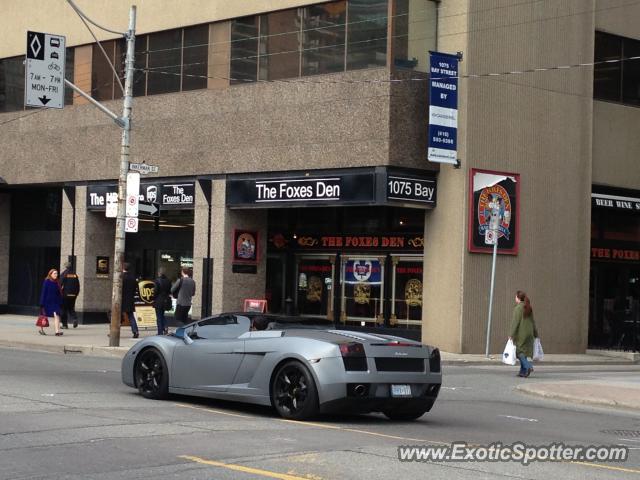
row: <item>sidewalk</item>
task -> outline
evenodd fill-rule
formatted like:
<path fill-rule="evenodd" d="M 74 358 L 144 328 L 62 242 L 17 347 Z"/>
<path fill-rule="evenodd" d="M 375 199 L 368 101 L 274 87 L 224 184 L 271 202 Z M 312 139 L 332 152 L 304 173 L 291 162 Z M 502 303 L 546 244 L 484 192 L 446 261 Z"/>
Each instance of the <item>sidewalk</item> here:
<path fill-rule="evenodd" d="M 640 366 L 637 355 L 624 354 L 620 357 L 594 354 L 591 350 L 588 354 L 546 354 L 542 366 L 563 365 L 571 366 L 608 365 L 638 365 L 638 374 L 634 382 L 626 378 L 612 376 L 603 381 L 542 382 L 537 380 L 517 385 L 516 390 L 522 393 L 576 403 L 632 409 L 640 411 Z M 63 331 L 64 335 L 60 337 L 53 336 L 53 327 L 48 328 L 46 336 L 38 335 L 34 317 L 29 316 L 5 314 L 0 316 L 0 346 L 72 354 L 81 354 L 122 358 L 125 354 L 138 340 L 132 338 L 130 327 L 121 327 L 120 347 L 109 347 L 109 324 L 80 325 L 77 329 L 70 328 Z M 494 366 L 501 366 L 501 354 L 492 355 L 490 359 L 481 354 L 461 354 L 442 352 L 441 356 L 443 365 Z M 156 329 L 140 330 L 140 338 L 155 335 Z"/>

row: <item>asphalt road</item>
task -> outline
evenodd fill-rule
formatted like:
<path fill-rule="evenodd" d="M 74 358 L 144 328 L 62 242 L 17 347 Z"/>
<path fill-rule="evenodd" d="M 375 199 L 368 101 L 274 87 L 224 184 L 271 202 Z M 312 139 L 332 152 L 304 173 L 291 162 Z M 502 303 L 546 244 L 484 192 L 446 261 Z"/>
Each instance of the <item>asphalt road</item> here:
<path fill-rule="evenodd" d="M 514 393 L 511 389 L 524 380 L 516 377 L 514 367 L 444 367 L 444 388 L 432 412 L 415 422 L 390 422 L 380 415 L 321 417 L 313 422 L 291 422 L 280 419 L 268 408 L 179 396 L 163 402 L 146 400 L 121 383 L 119 360 L 6 349 L 0 349 L 0 479 L 139 479 L 146 478 L 209 479 L 313 479 L 362 478 L 535 479 L 605 479 L 640 478 L 640 415 L 636 412 L 606 410 L 539 399 Z M 514 462 L 463 462 L 447 463 L 399 462 L 399 445 L 446 445 L 459 440 L 475 445 L 524 443 L 535 446 L 561 442 L 567 445 L 626 445 L 632 449 L 625 463 L 585 462 L 535 462 L 527 466 Z M 639 367 L 539 367 L 529 381 L 593 378 L 603 375 L 638 376 Z"/>

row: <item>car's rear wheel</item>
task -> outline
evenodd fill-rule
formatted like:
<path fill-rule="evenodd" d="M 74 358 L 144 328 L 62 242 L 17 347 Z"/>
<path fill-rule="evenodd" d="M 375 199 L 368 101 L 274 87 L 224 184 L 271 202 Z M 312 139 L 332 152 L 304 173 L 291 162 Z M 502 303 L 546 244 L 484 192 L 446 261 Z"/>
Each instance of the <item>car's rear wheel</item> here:
<path fill-rule="evenodd" d="M 420 409 L 411 409 L 407 410 L 403 409 L 399 409 L 387 410 L 383 411 L 384 415 L 392 420 L 407 421 L 415 420 L 419 418 L 425 414 L 427 410 L 422 408 Z"/>
<path fill-rule="evenodd" d="M 168 395 L 168 380 L 169 376 L 166 363 L 161 353 L 156 348 L 150 348 L 143 351 L 139 356 L 135 365 L 135 379 L 138 390 L 145 398 L 156 399 L 165 399 Z"/>
<path fill-rule="evenodd" d="M 293 360 L 285 363 L 279 367 L 274 377 L 271 388 L 271 397 L 272 403 L 279 415 L 284 418 L 291 419 L 300 420 L 311 417 L 317 414 L 318 410 L 318 400 L 317 389 L 313 378 L 307 367 L 297 361 Z"/>

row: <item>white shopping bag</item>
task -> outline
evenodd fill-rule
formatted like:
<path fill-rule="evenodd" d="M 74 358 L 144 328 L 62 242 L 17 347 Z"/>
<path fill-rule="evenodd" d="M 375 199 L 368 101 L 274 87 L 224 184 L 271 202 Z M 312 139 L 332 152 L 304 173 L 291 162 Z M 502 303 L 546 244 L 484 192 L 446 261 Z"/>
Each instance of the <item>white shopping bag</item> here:
<path fill-rule="evenodd" d="M 512 340 L 509 339 L 505 347 L 502 358 L 502 362 L 508 365 L 512 365 L 512 366 L 516 364 L 516 348 Z"/>
<path fill-rule="evenodd" d="M 538 361 L 539 361 L 543 360 L 544 356 L 544 354 L 540 339 L 539 338 L 535 338 L 534 342 L 533 351 L 533 360 Z"/>

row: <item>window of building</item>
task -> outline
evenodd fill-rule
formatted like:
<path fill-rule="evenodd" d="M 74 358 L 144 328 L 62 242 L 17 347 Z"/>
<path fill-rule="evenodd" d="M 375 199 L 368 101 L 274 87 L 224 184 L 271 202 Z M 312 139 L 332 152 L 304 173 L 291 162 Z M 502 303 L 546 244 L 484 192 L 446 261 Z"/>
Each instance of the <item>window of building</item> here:
<path fill-rule="evenodd" d="M 148 39 L 147 95 L 176 92 L 180 91 L 182 55 L 182 29 L 176 29 L 149 34 Z"/>
<path fill-rule="evenodd" d="M 21 110 L 24 108 L 24 77 L 25 73 L 24 60 L 24 56 L 10 58 L 0 59 L 0 112 L 7 112 Z"/>
<path fill-rule="evenodd" d="M 614 101 L 635 105 L 640 105 L 640 59 L 630 60 L 626 59 L 640 55 L 640 40 L 626 38 L 597 31 L 595 36 L 594 69 L 594 99 Z M 611 63 L 602 63 L 612 60 L 616 60 Z"/>
<path fill-rule="evenodd" d="M 349 0 L 348 4 L 347 53 L 347 70 L 355 69 L 377 67 L 386 65 L 387 43 L 388 0 Z"/>
<path fill-rule="evenodd" d="M 75 49 L 72 47 L 66 49 L 65 57 L 66 56 L 65 63 L 66 61 L 65 70 L 65 78 L 73 83 L 74 81 L 74 73 Z M 71 88 L 65 86 L 64 105 L 73 105 L 74 92 Z"/>
<path fill-rule="evenodd" d="M 92 95 L 95 99 L 101 101 L 122 98 L 122 91 L 114 73 L 107 60 L 97 44 L 94 44 L 92 51 Z M 124 78 L 124 40 L 103 41 L 101 44 L 111 63 L 115 68 L 121 80 Z M 67 65 L 70 63 L 67 58 Z"/>
<path fill-rule="evenodd" d="M 259 80 L 273 80 L 296 77 L 300 76 L 300 59 L 301 55 L 300 40 L 301 34 L 300 30 L 301 24 L 300 13 L 298 9 L 287 10 L 269 13 L 260 17 L 260 43 L 264 45 L 265 55 L 259 55 Z"/>
<path fill-rule="evenodd" d="M 231 84 L 244 83 L 257 80 L 259 45 L 259 17 L 254 16 L 236 19 L 231 22 L 230 68 Z"/>
<path fill-rule="evenodd" d="M 408 68 L 423 72 L 427 72 L 429 68 L 429 50 L 436 50 L 437 3 L 431 0 L 395 0 L 393 47 L 393 58 L 395 67 Z"/>
<path fill-rule="evenodd" d="M 302 43 L 302 75 L 322 74 L 343 71 L 345 61 L 346 1 L 339 1 L 326 4 L 310 6 L 301 10 L 303 18 Z"/>
<path fill-rule="evenodd" d="M 184 29 L 183 38 L 182 79 L 182 91 L 198 89 L 203 89 L 207 87 L 207 80 L 209 37 L 209 24 L 190 27 Z"/>

